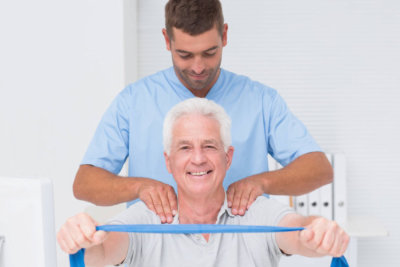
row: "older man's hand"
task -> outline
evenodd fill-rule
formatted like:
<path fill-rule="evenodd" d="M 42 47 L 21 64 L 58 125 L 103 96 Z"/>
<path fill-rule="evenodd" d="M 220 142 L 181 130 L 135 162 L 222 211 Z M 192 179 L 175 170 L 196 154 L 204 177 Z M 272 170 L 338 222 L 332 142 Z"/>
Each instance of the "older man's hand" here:
<path fill-rule="evenodd" d="M 162 223 L 172 223 L 173 217 L 177 211 L 177 198 L 174 190 L 172 186 L 163 183 L 156 180 L 144 178 L 137 178 L 141 180 L 141 184 L 138 191 L 138 195 L 141 200 L 145 203 L 148 208 L 156 213 L 160 218 Z"/>
<path fill-rule="evenodd" d="M 303 246 L 315 252 L 321 256 L 328 255 L 335 257 L 339 257 L 343 255 L 347 248 L 350 238 L 345 232 L 335 221 L 331 221 L 326 219 L 322 217 L 317 217 L 319 218 L 314 219 L 310 224 L 305 226 L 305 230 L 299 232 L 299 239 Z"/>
<path fill-rule="evenodd" d="M 227 195 L 228 205 L 231 209 L 232 213 L 235 215 L 244 215 L 246 211 L 250 206 L 254 202 L 258 196 L 262 195 L 264 192 L 261 179 L 256 175 L 255 175 L 240 180 L 230 185 L 227 191 Z"/>
<path fill-rule="evenodd" d="M 101 244 L 106 238 L 108 233 L 101 231 L 96 231 L 96 225 L 99 224 L 95 221 L 88 215 L 84 213 L 81 213 L 68 219 L 64 225 L 60 229 L 57 235 L 57 240 L 62 250 L 67 253 L 72 254 L 76 253 L 79 249 L 84 248 L 88 248 L 97 245 Z"/>

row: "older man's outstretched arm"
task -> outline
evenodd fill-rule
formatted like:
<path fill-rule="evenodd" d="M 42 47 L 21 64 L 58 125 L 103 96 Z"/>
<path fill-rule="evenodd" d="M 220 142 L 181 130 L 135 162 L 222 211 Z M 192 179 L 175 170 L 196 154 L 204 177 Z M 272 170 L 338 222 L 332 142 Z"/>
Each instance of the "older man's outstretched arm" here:
<path fill-rule="evenodd" d="M 74 254 L 82 248 L 86 248 L 85 255 L 85 264 L 92 266 L 96 266 L 115 265 L 121 263 L 125 259 L 129 245 L 129 238 L 127 233 L 113 232 L 96 231 L 97 222 L 93 220 L 90 216 L 84 213 L 80 213 L 68 219 L 64 225 L 60 229 L 57 235 L 57 240 L 62 250 L 69 254 Z"/>
<path fill-rule="evenodd" d="M 305 217 L 295 213 L 286 215 L 280 222 L 278 226 L 293 227 L 297 227 L 301 226 L 306 228 L 306 230 L 295 232 L 276 233 L 276 240 L 280 249 L 287 254 L 297 254 L 310 257 L 317 257 L 329 255 L 335 257 L 339 257 L 343 255 L 348 245 L 350 238 L 345 232 L 335 221 L 331 221 L 322 217 L 313 216 Z"/>

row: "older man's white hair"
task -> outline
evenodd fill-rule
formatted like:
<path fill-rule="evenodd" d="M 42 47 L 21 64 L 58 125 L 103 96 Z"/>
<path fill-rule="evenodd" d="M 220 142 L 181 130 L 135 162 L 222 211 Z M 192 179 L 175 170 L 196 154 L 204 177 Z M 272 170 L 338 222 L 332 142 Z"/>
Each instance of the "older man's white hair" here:
<path fill-rule="evenodd" d="M 172 130 L 175 123 L 182 116 L 195 114 L 198 115 L 203 115 L 215 119 L 219 123 L 220 127 L 220 133 L 221 139 L 223 143 L 225 152 L 226 152 L 231 144 L 231 119 L 222 107 L 214 102 L 205 98 L 201 98 L 195 97 L 196 98 L 191 98 L 181 102 L 174 106 L 167 114 L 164 120 L 163 131 L 163 140 L 164 150 L 169 156 L 171 147 L 172 139 Z"/>

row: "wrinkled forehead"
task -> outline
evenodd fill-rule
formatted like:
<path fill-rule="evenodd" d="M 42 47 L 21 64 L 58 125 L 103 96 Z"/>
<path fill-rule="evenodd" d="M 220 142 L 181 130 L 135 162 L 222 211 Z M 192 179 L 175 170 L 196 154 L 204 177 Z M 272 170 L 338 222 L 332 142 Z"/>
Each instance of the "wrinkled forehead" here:
<path fill-rule="evenodd" d="M 176 119 L 173 125 L 172 130 L 172 138 L 175 142 L 179 142 L 188 141 L 194 138 L 200 139 L 204 142 L 215 143 L 223 142 L 220 133 L 220 127 L 219 123 L 216 119 L 211 116 L 200 114 L 185 114 Z"/>

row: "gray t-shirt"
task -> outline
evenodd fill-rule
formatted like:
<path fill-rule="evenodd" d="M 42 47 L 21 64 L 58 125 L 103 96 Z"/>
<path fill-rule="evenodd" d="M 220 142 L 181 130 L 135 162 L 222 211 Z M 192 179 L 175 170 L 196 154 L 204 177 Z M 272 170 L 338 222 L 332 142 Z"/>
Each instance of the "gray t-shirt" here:
<path fill-rule="evenodd" d="M 186 266 L 194 267 L 223 266 L 233 267 L 238 266 L 264 266 L 269 267 L 278 266 L 279 259 L 282 254 L 276 242 L 274 233 L 233 233 L 211 234 L 208 242 L 199 234 L 160 234 L 138 233 L 129 233 L 129 249 L 124 263 L 128 266 L 143 266 L 148 267 L 155 266 L 159 267 Z M 226 199 L 218 215 L 217 224 L 252 225 L 267 225 L 276 226 L 285 214 L 292 213 L 292 209 L 274 200 L 261 195 L 251 206 L 244 216 L 233 215 L 227 205 Z M 147 208 L 143 202 L 137 202 L 111 220 L 110 224 L 160 224 L 160 219 L 156 214 Z M 179 212 L 174 218 L 173 224 L 179 224 Z"/>

